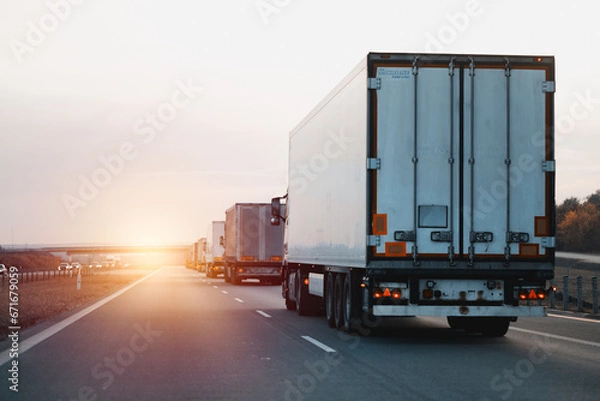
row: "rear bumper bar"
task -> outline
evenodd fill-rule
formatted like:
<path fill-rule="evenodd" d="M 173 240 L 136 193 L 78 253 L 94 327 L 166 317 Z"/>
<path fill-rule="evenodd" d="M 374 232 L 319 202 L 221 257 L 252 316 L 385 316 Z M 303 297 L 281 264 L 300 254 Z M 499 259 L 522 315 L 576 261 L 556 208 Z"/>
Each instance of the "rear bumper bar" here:
<path fill-rule="evenodd" d="M 376 316 L 452 316 L 475 317 L 541 317 L 546 316 L 546 309 L 542 306 L 510 306 L 506 305 L 500 306 L 474 306 L 470 305 L 466 306 L 450 305 L 439 306 L 401 305 L 374 305 L 372 313 Z"/>

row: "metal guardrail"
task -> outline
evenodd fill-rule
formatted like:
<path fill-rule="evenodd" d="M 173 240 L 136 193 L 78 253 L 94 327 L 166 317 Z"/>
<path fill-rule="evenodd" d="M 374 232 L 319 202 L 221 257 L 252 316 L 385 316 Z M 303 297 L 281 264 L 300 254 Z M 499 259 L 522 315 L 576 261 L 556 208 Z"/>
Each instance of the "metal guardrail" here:
<path fill-rule="evenodd" d="M 76 278 L 79 273 L 75 270 L 42 270 L 38 271 L 29 271 L 25 272 L 21 271 L 18 272 L 18 283 L 19 285 L 27 283 L 62 278 Z M 0 275 L 0 290 L 8 287 L 10 279 L 10 273 Z M 95 271 L 91 269 L 87 269 L 83 268 L 81 272 L 83 276 L 95 275 Z"/>
<path fill-rule="evenodd" d="M 556 293 L 551 293 L 548 306 L 552 309 L 560 309 L 564 311 L 586 312 L 594 314 L 598 314 L 599 310 L 598 295 L 598 280 L 597 276 L 586 278 L 580 275 L 576 276 L 574 281 L 569 275 L 565 275 L 560 279 L 551 280 L 551 284 L 557 287 Z"/>

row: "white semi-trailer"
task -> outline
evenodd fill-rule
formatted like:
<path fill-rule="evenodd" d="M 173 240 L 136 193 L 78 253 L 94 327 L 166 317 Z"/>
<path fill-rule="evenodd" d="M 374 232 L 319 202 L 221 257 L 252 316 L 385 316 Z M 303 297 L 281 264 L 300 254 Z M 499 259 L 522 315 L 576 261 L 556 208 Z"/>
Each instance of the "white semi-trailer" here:
<path fill-rule="evenodd" d="M 207 238 L 206 267 L 206 276 L 209 277 L 214 278 L 224 273 L 224 249 L 223 242 L 225 221 L 213 221 L 209 226 Z"/>
<path fill-rule="evenodd" d="M 267 203 L 238 203 L 226 210 L 225 231 L 225 280 L 234 284 L 238 284 L 247 279 L 256 279 L 266 283 L 281 283 L 281 271 L 283 247 L 283 226 L 274 226 L 270 225 L 271 213 L 271 205 Z"/>
<path fill-rule="evenodd" d="M 289 135 L 289 183 L 286 212 L 280 209 L 282 198 L 272 200 L 273 225 L 285 221 L 287 250 L 283 264 L 283 293 L 288 309 L 297 309 L 301 315 L 324 310 L 329 324 L 348 331 L 359 327 L 358 323 L 389 316 L 446 316 L 451 327 L 502 337 L 518 316 L 545 316 L 545 309 L 537 304 L 547 296 L 547 280 L 554 277 L 555 217 L 554 103 L 555 77 L 553 56 L 512 56 L 370 53 Z"/>

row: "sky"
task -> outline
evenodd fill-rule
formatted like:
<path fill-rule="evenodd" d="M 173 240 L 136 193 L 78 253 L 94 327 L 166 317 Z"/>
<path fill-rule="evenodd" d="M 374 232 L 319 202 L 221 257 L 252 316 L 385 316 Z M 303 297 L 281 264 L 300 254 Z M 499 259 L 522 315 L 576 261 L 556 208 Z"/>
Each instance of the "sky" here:
<path fill-rule="evenodd" d="M 582 200 L 600 188 L 600 52 L 600 27 L 592 1 L 542 1 L 432 0 L 428 1 L 380 0 L 363 1 L 319 0 L 178 0 L 170 2 L 153 0 L 3 0 L 0 6 L 0 231 L 0 247 L 21 244 L 142 244 L 191 243 L 205 235 L 210 221 L 224 219 L 224 211 L 236 202 L 265 202 L 287 191 L 288 132 L 371 51 L 554 55 L 556 59 L 556 115 L 557 203 L 573 196 Z"/>

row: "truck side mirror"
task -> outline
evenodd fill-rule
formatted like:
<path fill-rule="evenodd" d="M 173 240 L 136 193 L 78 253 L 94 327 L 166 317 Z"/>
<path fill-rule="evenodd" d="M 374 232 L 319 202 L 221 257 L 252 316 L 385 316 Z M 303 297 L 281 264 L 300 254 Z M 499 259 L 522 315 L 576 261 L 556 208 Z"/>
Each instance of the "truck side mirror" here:
<path fill-rule="evenodd" d="M 280 225 L 281 213 L 280 215 L 281 209 L 281 204 L 280 202 L 281 198 L 277 197 L 276 198 L 272 198 L 271 203 L 271 217 L 270 221 L 271 225 L 275 226 L 279 226 Z"/>
<path fill-rule="evenodd" d="M 224 242 L 225 242 L 224 240 L 224 236 L 220 236 L 219 241 L 220 246 L 224 248 L 225 247 Z"/>

